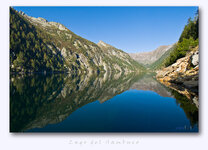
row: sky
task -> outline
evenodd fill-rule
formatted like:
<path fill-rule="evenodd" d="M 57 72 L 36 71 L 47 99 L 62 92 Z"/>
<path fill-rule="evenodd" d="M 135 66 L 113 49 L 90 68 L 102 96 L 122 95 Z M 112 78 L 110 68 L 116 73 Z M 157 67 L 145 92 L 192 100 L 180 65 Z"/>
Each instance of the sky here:
<path fill-rule="evenodd" d="M 97 43 L 101 40 L 117 48 L 129 53 L 142 52 L 151 51 L 162 45 L 169 45 L 177 42 L 182 32 L 185 25 L 186 25 L 189 17 L 194 18 L 196 12 L 199 7 L 14 7 L 16 10 L 25 12 L 28 15 L 34 17 L 40 17 L 44 18 L 49 21 L 59 22 L 64 25 L 73 32 L 78 35 L 95 43 Z"/>

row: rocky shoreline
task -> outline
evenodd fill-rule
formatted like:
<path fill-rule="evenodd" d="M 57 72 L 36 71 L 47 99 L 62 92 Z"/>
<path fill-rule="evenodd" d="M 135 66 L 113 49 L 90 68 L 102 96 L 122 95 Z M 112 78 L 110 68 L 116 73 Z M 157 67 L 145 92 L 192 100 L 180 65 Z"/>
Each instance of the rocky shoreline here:
<path fill-rule="evenodd" d="M 158 81 L 172 89 L 173 89 L 180 93 L 184 95 L 195 103 L 197 107 L 199 106 L 198 101 L 198 90 L 199 70 L 199 47 L 197 46 L 184 57 L 177 60 L 177 62 L 168 67 L 162 69 L 158 71 L 156 77 Z"/>

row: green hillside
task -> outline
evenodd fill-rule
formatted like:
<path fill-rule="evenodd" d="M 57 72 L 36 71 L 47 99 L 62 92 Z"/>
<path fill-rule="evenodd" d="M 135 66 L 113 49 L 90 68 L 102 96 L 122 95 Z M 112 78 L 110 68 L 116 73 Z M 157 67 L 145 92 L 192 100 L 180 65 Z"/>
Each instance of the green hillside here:
<path fill-rule="evenodd" d="M 10 67 L 11 71 L 17 72 L 20 71 L 27 72 L 44 71 L 44 70 L 48 71 L 52 70 L 57 71 L 63 71 L 64 69 L 63 65 L 64 61 L 64 60 L 60 53 L 54 54 L 51 50 L 47 48 L 46 42 L 44 42 L 41 36 L 42 32 L 36 28 L 21 16 L 13 9 L 11 7 L 10 12 Z M 45 39 L 45 41 L 49 41 L 49 39 Z"/>
<path fill-rule="evenodd" d="M 130 58 L 128 54 L 111 46 L 111 49 L 107 49 L 99 47 L 98 45 L 75 34 L 63 25 L 59 23 L 53 22 L 49 22 L 42 18 L 36 18 L 28 16 L 22 12 L 18 12 L 12 8 L 10 8 L 10 72 L 19 72 L 23 73 L 30 72 L 60 72 L 79 73 L 83 72 L 96 73 L 110 71 L 116 72 L 123 71 L 121 72 L 143 71 L 145 68 Z"/>

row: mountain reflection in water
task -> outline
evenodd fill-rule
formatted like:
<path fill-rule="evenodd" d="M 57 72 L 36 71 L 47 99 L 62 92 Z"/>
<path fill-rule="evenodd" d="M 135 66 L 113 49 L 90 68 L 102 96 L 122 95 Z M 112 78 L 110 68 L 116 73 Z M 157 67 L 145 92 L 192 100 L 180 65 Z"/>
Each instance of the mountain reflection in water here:
<path fill-rule="evenodd" d="M 15 75 L 11 75 L 10 90 L 10 132 L 20 132 L 24 131 L 33 132 L 77 132 L 81 131 L 88 132 L 158 132 L 198 132 L 198 109 L 191 100 L 189 100 L 184 96 L 166 87 L 155 80 L 152 74 L 140 74 L 130 73 L 126 74 L 120 73 L 115 74 L 109 73 L 97 75 L 86 74 L 74 76 L 66 74 L 57 74 L 45 75 L 39 74 L 23 76 Z M 151 119 L 147 120 L 144 116 L 148 114 Z M 168 112 L 166 114 L 160 112 L 162 111 Z M 193 130 L 187 130 L 187 126 L 191 129 Z M 120 111 L 115 113 L 116 109 Z M 146 126 L 148 121 L 148 129 Z M 169 117 L 172 121 L 168 120 Z"/>

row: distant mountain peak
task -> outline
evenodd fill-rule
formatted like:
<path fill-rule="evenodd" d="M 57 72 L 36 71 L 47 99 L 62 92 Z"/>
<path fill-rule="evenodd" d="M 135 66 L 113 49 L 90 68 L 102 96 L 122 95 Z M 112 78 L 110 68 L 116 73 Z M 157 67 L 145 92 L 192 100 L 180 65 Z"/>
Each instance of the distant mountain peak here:
<path fill-rule="evenodd" d="M 153 63 L 159 59 L 166 51 L 170 50 L 171 46 L 172 48 L 174 44 L 170 45 L 164 45 L 160 46 L 156 49 L 152 51 L 148 52 L 131 53 L 129 53 L 130 57 L 140 63 L 145 65 L 149 65 Z"/>

